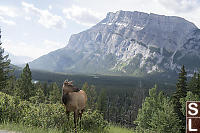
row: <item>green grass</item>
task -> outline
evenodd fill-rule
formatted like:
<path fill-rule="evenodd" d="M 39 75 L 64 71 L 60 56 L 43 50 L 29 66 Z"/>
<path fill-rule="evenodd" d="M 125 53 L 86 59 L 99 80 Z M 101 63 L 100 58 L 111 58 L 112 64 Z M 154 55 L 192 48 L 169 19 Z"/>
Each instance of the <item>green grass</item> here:
<path fill-rule="evenodd" d="M 57 129 L 46 129 L 42 128 L 30 127 L 25 126 L 22 124 L 11 123 L 5 122 L 6 123 L 1 123 L 0 126 L 0 130 L 4 130 L 13 131 L 20 133 L 62 133 L 62 131 Z M 108 129 L 108 133 L 133 133 L 133 130 L 130 129 L 117 126 L 112 126 L 114 125 L 110 126 L 109 131 Z"/>
<path fill-rule="evenodd" d="M 109 133 L 133 133 L 133 130 L 130 129 L 117 126 L 111 126 L 109 130 Z"/>
<path fill-rule="evenodd" d="M 22 124 L 16 123 L 18 124 L 14 123 L 10 123 L 4 122 L 6 123 L 1 123 L 0 126 L 0 130 L 3 130 L 14 131 L 18 133 L 62 133 L 60 130 L 56 129 L 46 129 L 42 128 L 30 127 L 25 126 Z"/>

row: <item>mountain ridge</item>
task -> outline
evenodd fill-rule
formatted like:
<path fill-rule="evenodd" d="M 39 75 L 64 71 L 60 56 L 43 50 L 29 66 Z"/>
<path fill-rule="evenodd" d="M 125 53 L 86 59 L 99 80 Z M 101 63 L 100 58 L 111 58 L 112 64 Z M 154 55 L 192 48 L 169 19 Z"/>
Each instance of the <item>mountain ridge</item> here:
<path fill-rule="evenodd" d="M 35 69 L 47 69 L 52 71 L 63 72 L 92 73 L 113 73 L 133 75 L 147 74 L 147 73 L 171 71 L 177 71 L 181 65 L 185 64 L 182 60 L 186 58 L 186 62 L 190 62 L 191 58 L 196 58 L 196 60 L 200 61 L 200 56 L 198 50 L 200 50 L 200 30 L 192 23 L 180 17 L 172 16 L 159 15 L 151 13 L 150 14 L 134 11 L 136 12 L 126 11 L 119 11 L 115 13 L 110 12 L 104 19 L 89 29 L 73 35 L 71 36 L 67 45 L 63 48 L 50 53 L 40 58 L 30 62 L 30 66 Z M 196 71 L 200 66 L 198 62 L 195 66 L 191 66 L 190 63 L 186 64 L 186 68 L 191 72 Z M 51 62 L 53 64 L 45 63 L 45 61 Z"/>

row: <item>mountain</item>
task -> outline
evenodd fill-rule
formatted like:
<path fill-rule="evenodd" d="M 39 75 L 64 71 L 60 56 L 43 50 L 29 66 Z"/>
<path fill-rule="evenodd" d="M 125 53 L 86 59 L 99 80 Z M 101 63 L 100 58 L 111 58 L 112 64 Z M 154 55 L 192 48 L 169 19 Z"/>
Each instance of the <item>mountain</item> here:
<path fill-rule="evenodd" d="M 94 26 L 87 30 L 71 36 L 67 46 L 61 49 L 54 51 L 35 60 L 30 63 L 31 68 L 59 72 L 84 73 L 118 74 L 133 75 L 141 75 L 149 73 L 159 72 L 176 71 L 184 64 L 188 70 L 189 73 L 196 71 L 200 68 L 200 30 L 192 23 L 180 17 L 159 15 L 151 13 L 149 14 L 141 12 L 119 11 L 115 13 L 109 12 L 105 18 Z"/>

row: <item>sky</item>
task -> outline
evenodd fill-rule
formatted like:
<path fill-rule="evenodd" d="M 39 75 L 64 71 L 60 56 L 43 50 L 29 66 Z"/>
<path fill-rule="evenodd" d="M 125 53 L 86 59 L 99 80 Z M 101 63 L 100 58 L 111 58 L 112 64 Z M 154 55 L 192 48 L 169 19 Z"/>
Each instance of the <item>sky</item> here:
<path fill-rule="evenodd" d="M 139 11 L 149 13 L 153 13 L 162 15 L 173 16 L 177 16 L 182 17 L 189 21 L 193 22 L 197 27 L 200 27 L 200 0 L 0 0 L 0 25 L 2 38 L 1 39 L 2 43 L 2 47 L 8 52 L 16 56 L 26 56 L 35 59 L 39 57 L 57 49 L 65 47 L 67 44 L 71 35 L 76 34 L 91 27 L 106 17 L 107 12 L 115 12 L 120 10 L 129 11 Z"/>

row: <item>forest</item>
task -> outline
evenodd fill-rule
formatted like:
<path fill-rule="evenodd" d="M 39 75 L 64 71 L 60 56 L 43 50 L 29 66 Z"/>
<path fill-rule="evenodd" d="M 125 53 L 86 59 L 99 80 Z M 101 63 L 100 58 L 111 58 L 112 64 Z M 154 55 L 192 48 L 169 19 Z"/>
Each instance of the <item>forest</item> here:
<path fill-rule="evenodd" d="M 87 76 L 75 75 L 67 76 L 65 75 L 59 79 L 54 77 L 52 73 L 47 73 L 49 78 L 51 74 L 54 78 L 48 79 L 43 77 L 45 73 L 41 75 L 38 71 L 32 72 L 28 64 L 20 71 L 18 70 L 10 64 L 9 56 L 4 54 L 4 49 L 0 46 L 0 123 L 10 122 L 11 123 L 20 123 L 28 127 L 35 127 L 47 129 L 55 128 L 62 132 L 73 131 L 73 118 L 71 114 L 69 122 L 67 119 L 64 108 L 61 102 L 61 87 L 64 79 L 69 78 L 76 81 L 78 86 L 87 93 L 88 99 L 86 110 L 83 115 L 82 124 L 83 126 L 77 132 L 92 132 L 90 133 L 109 132 L 109 128 L 113 125 L 129 128 L 131 131 L 141 133 L 145 132 L 174 133 L 180 133 L 185 132 L 185 102 L 188 100 L 200 100 L 200 72 L 194 74 L 192 78 L 188 79 L 186 70 L 184 66 L 182 66 L 177 79 L 173 85 L 164 83 L 160 84 L 158 81 L 162 82 L 164 81 L 168 83 L 167 79 L 161 79 L 156 82 L 150 80 L 151 78 L 139 79 L 128 77 L 122 77 L 95 75 L 96 78 L 92 78 L 88 76 L 88 80 L 83 80 Z M 125 84 L 131 83 L 136 83 L 131 87 Z M 79 77 L 77 81 L 75 77 Z M 33 81 L 33 73 L 34 74 L 34 80 Z M 40 80 L 38 75 L 40 75 Z"/>

